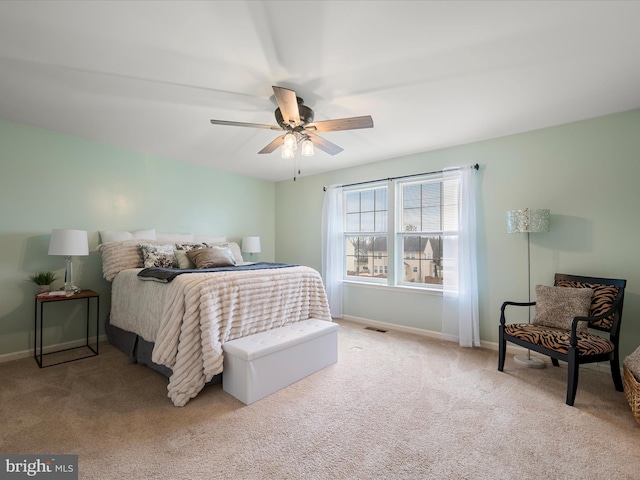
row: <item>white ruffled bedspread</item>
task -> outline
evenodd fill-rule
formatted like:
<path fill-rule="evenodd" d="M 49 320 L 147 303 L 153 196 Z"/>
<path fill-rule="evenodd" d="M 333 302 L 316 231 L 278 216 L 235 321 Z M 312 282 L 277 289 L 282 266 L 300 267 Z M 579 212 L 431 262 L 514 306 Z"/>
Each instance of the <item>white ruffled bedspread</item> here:
<path fill-rule="evenodd" d="M 137 333 L 147 340 L 156 343 L 151 357 L 154 362 L 171 368 L 173 373 L 169 379 L 168 394 L 174 405 L 183 406 L 200 392 L 206 383 L 223 370 L 223 353 L 222 346 L 224 342 L 313 317 L 331 322 L 328 303 L 321 277 L 316 270 L 303 266 L 287 268 L 230 272 L 181 274 L 168 284 L 140 280 L 136 275 L 141 269 L 131 269 L 120 272 L 113 281 L 111 320 L 112 325 Z"/>

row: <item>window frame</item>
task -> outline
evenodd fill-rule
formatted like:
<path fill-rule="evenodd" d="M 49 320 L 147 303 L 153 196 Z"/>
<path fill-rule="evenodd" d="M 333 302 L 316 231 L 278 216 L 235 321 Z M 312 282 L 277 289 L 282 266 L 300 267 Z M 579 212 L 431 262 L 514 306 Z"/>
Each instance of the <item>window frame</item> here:
<path fill-rule="evenodd" d="M 418 282 L 404 279 L 404 260 L 411 260 L 418 263 L 418 270 L 420 270 L 421 262 L 430 260 L 421 258 L 421 254 L 408 254 L 404 253 L 405 239 L 409 237 L 440 237 L 440 255 L 442 255 L 442 244 L 445 233 L 444 228 L 443 210 L 444 194 L 444 177 L 442 172 L 427 174 L 395 181 L 395 194 L 397 199 L 395 212 L 397 220 L 395 227 L 396 245 L 395 254 L 398 267 L 398 272 L 396 285 L 439 291 L 443 291 L 442 276 L 440 283 Z M 418 226 L 413 230 L 403 229 L 404 211 L 404 186 L 423 185 L 425 184 L 437 184 L 439 201 L 437 205 L 439 212 L 438 218 L 439 228 L 425 229 Z M 423 216 L 423 210 L 422 187 L 419 207 L 420 213 L 421 223 Z M 409 267 L 417 268 L 411 263 Z"/>
<path fill-rule="evenodd" d="M 349 238 L 364 237 L 369 237 L 373 239 L 371 243 L 375 243 L 375 238 L 385 237 L 387 245 L 386 256 L 375 254 L 376 250 L 371 250 L 370 254 L 366 256 L 372 264 L 370 271 L 374 272 L 377 264 L 379 271 L 387 271 L 389 259 L 389 250 L 388 246 L 389 228 L 390 221 L 389 216 L 389 187 L 386 181 L 369 184 L 365 187 L 359 186 L 347 187 L 343 188 L 343 245 L 344 249 L 343 259 L 344 263 L 343 272 L 343 281 L 349 282 L 368 283 L 378 285 L 388 285 L 388 277 L 375 277 L 375 272 L 370 276 L 360 275 L 348 275 L 349 254 L 347 246 Z M 347 229 L 348 222 L 347 217 L 349 213 L 349 204 L 347 196 L 356 192 L 361 193 L 369 191 L 381 190 L 384 189 L 387 199 L 385 204 L 386 210 L 376 210 L 376 202 L 374 193 L 374 205 L 373 214 L 374 230 L 361 230 L 356 231 Z M 376 219 L 376 212 L 382 212 L 386 212 L 386 230 L 376 231 L 375 227 Z M 354 257 L 361 258 L 361 254 L 356 255 L 354 250 Z M 360 215 L 364 212 L 359 209 Z"/>
<path fill-rule="evenodd" d="M 403 239 L 408 236 L 440 236 L 442 245 L 445 236 L 457 235 L 457 231 L 445 230 L 444 210 L 445 198 L 444 176 L 442 172 L 412 176 L 410 178 L 392 179 L 365 185 L 356 185 L 343 188 L 344 201 L 343 214 L 344 229 L 343 244 L 346 248 L 348 236 L 355 236 L 353 232 L 347 231 L 347 194 L 385 187 L 387 192 L 387 228 L 385 232 L 375 231 L 359 232 L 358 236 L 365 236 L 376 237 L 385 236 L 387 240 L 386 263 L 373 264 L 372 273 L 377 265 L 380 272 L 383 266 L 387 274 L 386 278 L 374 278 L 356 275 L 348 275 L 347 265 L 348 255 L 345 249 L 344 256 L 343 282 L 389 288 L 409 288 L 413 290 L 435 293 L 442 293 L 443 289 L 442 283 L 430 283 L 405 281 L 404 276 Z M 439 229 L 418 230 L 406 232 L 402 230 L 403 210 L 403 187 L 407 184 L 438 183 L 440 188 L 439 197 Z M 378 258 L 380 253 L 371 251 L 371 258 Z M 413 257 L 418 257 L 415 261 L 422 261 L 414 252 Z"/>

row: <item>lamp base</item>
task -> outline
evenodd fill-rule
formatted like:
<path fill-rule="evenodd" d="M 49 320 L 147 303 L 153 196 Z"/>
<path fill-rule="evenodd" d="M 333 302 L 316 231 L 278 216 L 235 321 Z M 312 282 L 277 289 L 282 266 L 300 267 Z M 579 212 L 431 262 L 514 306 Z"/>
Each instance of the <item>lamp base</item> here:
<path fill-rule="evenodd" d="M 65 292 L 74 294 L 80 291 L 80 288 L 75 285 L 73 279 L 73 271 L 72 260 L 71 256 L 66 256 L 66 264 L 65 279 L 65 283 L 63 289 Z"/>
<path fill-rule="evenodd" d="M 65 283 L 63 287 L 63 290 L 67 293 L 74 293 L 74 294 L 80 291 L 80 288 L 74 285 L 75 284 Z"/>
<path fill-rule="evenodd" d="M 546 367 L 546 363 L 543 360 L 536 357 L 532 357 L 529 352 L 528 354 L 518 355 L 514 356 L 514 360 L 517 364 L 531 368 L 541 369 Z"/>

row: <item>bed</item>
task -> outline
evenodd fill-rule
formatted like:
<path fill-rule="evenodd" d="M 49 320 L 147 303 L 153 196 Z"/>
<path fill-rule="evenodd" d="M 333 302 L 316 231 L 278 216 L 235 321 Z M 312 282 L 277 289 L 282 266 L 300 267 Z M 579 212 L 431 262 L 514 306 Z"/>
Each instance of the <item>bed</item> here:
<path fill-rule="evenodd" d="M 168 395 L 175 406 L 184 406 L 201 391 L 206 384 L 220 382 L 223 367 L 223 343 L 238 338 L 310 318 L 332 321 L 322 280 L 318 272 L 310 267 L 275 263 L 243 263 L 239 247 L 231 242 L 183 242 L 170 244 L 165 241 L 129 239 L 101 244 L 98 249 L 102 255 L 103 276 L 112 283 L 110 314 L 105 329 L 110 342 L 128 355 L 135 362 L 145 364 L 169 377 Z M 202 256 L 222 252 L 233 257 L 233 265 L 186 264 L 183 257 L 197 258 L 194 249 Z"/>

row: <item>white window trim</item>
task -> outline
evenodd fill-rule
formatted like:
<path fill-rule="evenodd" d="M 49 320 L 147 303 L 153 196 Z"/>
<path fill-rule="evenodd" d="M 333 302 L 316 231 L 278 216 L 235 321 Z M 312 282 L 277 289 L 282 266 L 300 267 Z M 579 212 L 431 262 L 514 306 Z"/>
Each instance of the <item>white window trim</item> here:
<path fill-rule="evenodd" d="M 364 188 L 358 185 L 343 189 L 344 200 L 346 209 L 346 196 L 349 192 L 370 190 L 382 187 L 387 187 L 387 230 L 385 234 L 387 238 L 387 259 L 388 271 L 387 278 L 370 278 L 346 275 L 346 271 L 343 272 L 343 282 L 348 285 L 353 285 L 395 290 L 402 289 L 411 291 L 424 292 L 441 295 L 443 291 L 443 286 L 439 284 L 433 284 L 409 282 L 403 282 L 403 263 L 402 252 L 396 249 L 397 239 L 407 233 L 400 231 L 400 216 L 396 211 L 396 207 L 401 201 L 402 185 L 431 181 L 440 183 L 444 180 L 442 173 L 434 173 L 414 177 L 409 180 L 395 179 L 374 183 Z M 439 235 L 444 235 L 444 232 L 410 232 L 417 236 L 426 234 Z M 380 236 L 380 232 L 356 232 L 362 236 Z M 347 235 L 346 228 L 346 215 L 342 215 L 345 223 L 345 239 Z M 348 234 L 355 235 L 354 231 Z"/>
<path fill-rule="evenodd" d="M 444 290 L 418 286 L 410 284 L 392 285 L 385 283 L 382 284 L 365 281 L 358 281 L 349 279 L 351 280 L 343 280 L 343 285 L 348 286 L 394 291 L 404 291 L 414 293 L 442 296 Z"/>
<path fill-rule="evenodd" d="M 347 231 L 346 224 L 346 216 L 343 211 L 344 233 L 344 240 L 349 236 L 387 236 L 387 264 L 390 265 L 393 260 L 388 256 L 389 248 L 389 225 L 391 225 L 389 194 L 389 181 L 381 181 L 367 185 L 367 187 L 357 186 L 343 188 L 343 204 L 346 212 L 347 204 L 347 194 L 356 191 L 361 192 L 369 190 L 375 190 L 384 187 L 387 189 L 387 228 L 386 232 L 371 232 L 367 231 L 359 232 L 355 232 Z M 343 282 L 352 282 L 370 285 L 381 286 L 388 286 L 388 278 L 370 278 L 358 276 L 346 276 L 346 267 L 343 272 Z"/>

